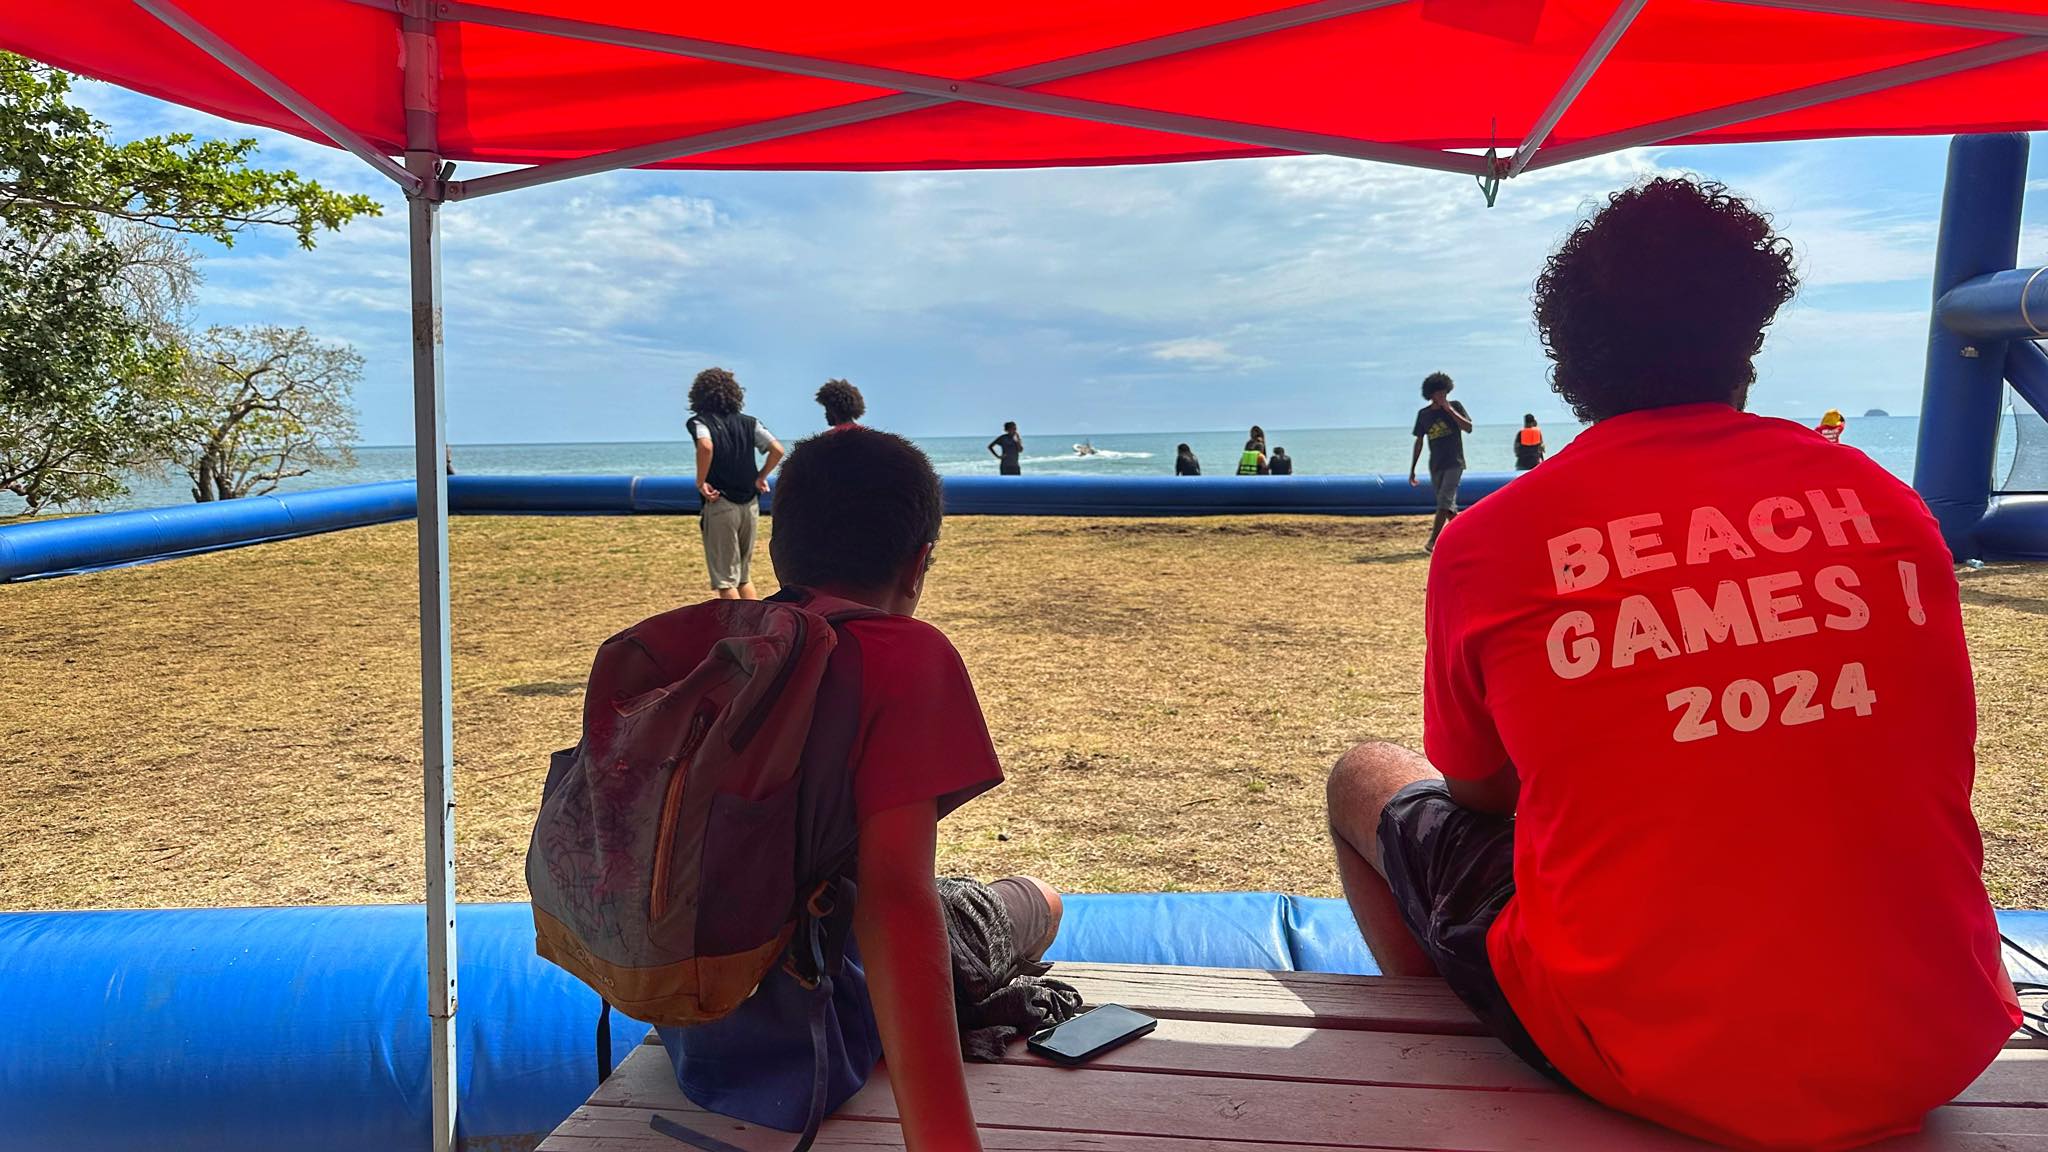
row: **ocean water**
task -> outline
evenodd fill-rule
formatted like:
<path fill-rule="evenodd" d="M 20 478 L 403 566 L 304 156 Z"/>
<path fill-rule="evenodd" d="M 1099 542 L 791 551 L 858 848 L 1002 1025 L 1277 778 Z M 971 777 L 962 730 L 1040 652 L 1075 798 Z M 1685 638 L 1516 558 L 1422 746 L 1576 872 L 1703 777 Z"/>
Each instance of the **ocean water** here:
<path fill-rule="evenodd" d="M 1177 445 L 1185 441 L 1195 450 L 1206 475 L 1232 475 L 1244 441 L 1244 432 L 1125 433 L 1091 436 L 1025 429 L 1022 467 L 1026 474 L 1119 476 L 1172 474 Z M 686 474 L 694 465 L 692 446 L 684 441 L 664 442 L 488 445 L 455 445 L 452 451 L 458 473 L 564 475 L 585 474 Z M 1268 444 L 1286 448 L 1299 475 L 1406 473 L 1414 440 L 1407 427 L 1345 429 L 1271 429 Z M 1845 441 L 1866 452 L 1893 473 L 1911 479 L 1918 417 L 1852 417 Z M 320 471 L 282 483 L 281 492 L 411 477 L 414 460 L 410 446 L 369 446 L 356 449 L 356 467 Z M 988 436 L 916 438 L 942 474 L 995 474 L 997 462 L 986 450 Z M 1512 441 L 1520 425 L 1480 424 L 1466 439 L 1468 466 L 1477 471 L 1512 469 Z M 137 476 L 128 496 L 102 504 L 101 511 L 190 503 L 190 488 L 177 476 Z M 1577 424 L 1545 425 L 1548 444 L 1554 453 L 1578 432 Z M 1997 476 L 2004 477 L 2013 455 L 2012 416 L 2006 418 Z M 1097 450 L 1094 455 L 1077 455 L 1076 446 L 1087 442 Z"/>

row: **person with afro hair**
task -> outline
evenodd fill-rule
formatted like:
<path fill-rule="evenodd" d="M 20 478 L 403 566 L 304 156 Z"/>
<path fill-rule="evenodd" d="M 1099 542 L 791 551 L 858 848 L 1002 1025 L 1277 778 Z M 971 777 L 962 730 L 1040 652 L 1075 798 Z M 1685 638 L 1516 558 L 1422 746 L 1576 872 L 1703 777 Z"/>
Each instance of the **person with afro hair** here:
<path fill-rule="evenodd" d="M 1982 841 L 1971 807 L 1976 711 L 1956 578 L 1936 522 L 1913 491 L 1861 453 L 1840 451 L 1799 423 L 1747 414 L 1767 330 L 1799 284 L 1792 246 L 1762 212 L 1714 181 L 1662 175 L 1613 194 L 1563 240 L 1535 280 L 1534 315 L 1555 390 L 1589 426 L 1557 453 L 1444 526 L 1427 573 L 1421 754 L 1389 743 L 1365 743 L 1342 755 L 1328 779 L 1327 810 L 1344 894 L 1382 973 L 1443 976 L 1490 1031 L 1535 1068 L 1601 1102 L 1720 1145 L 1839 1150 L 1910 1131 L 1980 1076 L 2022 1019 L 1981 875 Z"/>
<path fill-rule="evenodd" d="M 854 425 L 865 415 L 865 401 L 858 388 L 845 379 L 834 378 L 826 381 L 816 392 L 815 400 L 823 407 L 828 428 L 839 429 Z"/>
<path fill-rule="evenodd" d="M 700 529 L 713 594 L 722 599 L 758 599 L 750 574 L 759 516 L 759 496 L 768 492 L 768 479 L 784 456 L 784 448 L 760 421 L 742 411 L 745 393 L 731 372 L 715 366 L 699 373 L 690 387 L 688 432 L 695 445 L 697 487 L 701 496 Z M 765 463 L 756 468 L 756 453 L 765 454 Z"/>

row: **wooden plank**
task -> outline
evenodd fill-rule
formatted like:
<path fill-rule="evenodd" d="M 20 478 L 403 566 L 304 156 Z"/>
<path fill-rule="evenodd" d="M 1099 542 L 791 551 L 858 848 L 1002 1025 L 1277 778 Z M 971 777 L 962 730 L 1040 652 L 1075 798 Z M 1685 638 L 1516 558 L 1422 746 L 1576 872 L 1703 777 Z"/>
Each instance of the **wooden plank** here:
<path fill-rule="evenodd" d="M 1696 1152 L 1704 1146 L 1564 1094 L 1476 1091 L 1268 1080 L 1019 1065 L 969 1065 L 968 1084 L 977 1121 L 986 1127 L 1142 1136 L 1198 1141 L 1342 1145 L 1346 1136 L 1367 1147 L 1493 1152 L 1625 1148 L 1642 1152 Z M 667 1066 L 643 1047 L 604 1084 L 587 1108 L 623 1107 L 700 1114 L 683 1099 Z M 864 1088 L 842 1106 L 831 1124 L 897 1120 L 886 1068 L 879 1068 Z"/>
<path fill-rule="evenodd" d="M 1353 1031 L 1163 1019 L 1154 1034 L 1090 1061 L 1089 1068 L 1219 1075 L 1312 1082 L 1454 1087 L 1515 1091 L 1563 1091 L 1493 1038 Z M 1956 1100 L 1961 1104 L 2048 1107 L 2048 1050 L 2009 1048 Z M 1055 1066 L 1018 1043 L 1005 1052 L 1007 1063 Z"/>
<path fill-rule="evenodd" d="M 1240 1077 L 1013 1064 L 969 1066 L 968 1078 L 978 1121 L 992 1129 L 1060 1131 L 1070 1148 L 1082 1134 L 1203 1142 L 1504 1152 L 1615 1148 L 1659 1152 L 1695 1152 L 1702 1145 L 1565 1094 L 1251 1079 Z M 634 1137 L 658 1110 L 742 1148 L 751 1149 L 760 1130 L 699 1112 L 680 1096 L 667 1063 L 655 1052 L 642 1047 L 561 1132 L 583 1143 L 542 1146 L 590 1150 L 598 1136 Z M 2048 1147 L 2048 1108 L 1978 1105 L 1938 1110 L 1925 1134 L 1882 1145 L 1886 1152 L 2040 1152 Z M 889 1134 L 875 1130 L 897 1118 L 885 1068 L 880 1070 L 827 1127 L 855 1142 L 845 1147 L 888 1147 Z M 771 1133 L 761 1148 L 788 1141 L 785 1134 Z"/>
<path fill-rule="evenodd" d="M 1468 1035 L 1484 1034 L 1477 1020 L 1441 979 L 1366 977 L 1319 973 L 1153 966 L 1060 963 L 1052 974 L 1077 986 L 1089 1004 L 1117 1003 L 1158 1017 L 1253 1024 L 1308 1025 L 1319 1028 Z"/>
<path fill-rule="evenodd" d="M 2048 1109 L 2048 1049 L 2008 1047 L 2002 1050 L 1994 1062 L 1957 1100 L 1958 1104 L 2027 1106 Z"/>
<path fill-rule="evenodd" d="M 1089 1061 L 1088 1068 L 1140 1072 L 1167 1072 L 1309 1082 L 1455 1087 L 1512 1091 L 1562 1091 L 1492 1037 L 1379 1032 L 1250 1024 L 1166 1018 L 1152 1034 Z M 1057 1066 L 1018 1043 L 1006 1050 L 1006 1063 Z"/>
<path fill-rule="evenodd" d="M 639 1108 L 599 1108 L 581 1111 L 539 1147 L 541 1152 L 689 1152 L 688 1146 L 653 1129 L 651 1121 L 658 1114 L 727 1143 L 744 1152 L 787 1152 L 793 1141 L 791 1134 L 737 1123 L 721 1117 Z M 984 1152 L 1375 1152 L 1387 1146 L 1367 1144 L 1287 1144 L 982 1127 L 980 1134 Z M 813 1147 L 824 1152 L 882 1152 L 905 1147 L 896 1123 L 834 1120 L 823 1129 Z"/>

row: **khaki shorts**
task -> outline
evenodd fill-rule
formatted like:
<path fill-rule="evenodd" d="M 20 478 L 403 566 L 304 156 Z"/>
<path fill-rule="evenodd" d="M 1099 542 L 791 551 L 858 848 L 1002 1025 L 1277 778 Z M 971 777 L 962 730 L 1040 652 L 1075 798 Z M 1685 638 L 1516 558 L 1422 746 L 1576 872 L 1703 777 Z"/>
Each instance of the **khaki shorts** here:
<path fill-rule="evenodd" d="M 759 516 L 759 501 L 753 499 L 740 504 L 725 498 L 705 503 L 699 517 L 707 567 L 713 591 L 731 589 L 750 583 L 750 567 Z"/>

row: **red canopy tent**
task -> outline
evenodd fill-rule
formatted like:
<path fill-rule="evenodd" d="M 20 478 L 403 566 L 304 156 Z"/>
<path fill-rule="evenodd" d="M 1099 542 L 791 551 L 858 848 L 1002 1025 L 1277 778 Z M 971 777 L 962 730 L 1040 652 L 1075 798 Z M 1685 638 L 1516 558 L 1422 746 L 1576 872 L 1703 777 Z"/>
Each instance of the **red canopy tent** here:
<path fill-rule="evenodd" d="M 791 0 L 767 8 L 629 0 L 505 0 L 489 5 L 457 0 L 0 0 L 0 48 L 232 119 L 342 145 L 399 183 L 410 201 L 413 312 L 435 1149 L 454 1146 L 453 809 L 438 224 L 441 203 L 627 166 L 780 169 L 921 169 L 1120 164 L 1311 152 L 1406 164 L 1494 180 L 1635 145 L 2048 129 L 2048 0 L 2008 0 L 1999 8 L 1906 0 L 1179 0 L 1173 3 L 1070 0 L 983 6 L 908 0 L 885 7 Z M 446 161 L 488 161 L 529 167 L 457 181 Z"/>

